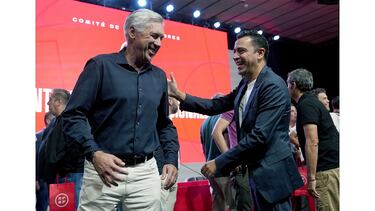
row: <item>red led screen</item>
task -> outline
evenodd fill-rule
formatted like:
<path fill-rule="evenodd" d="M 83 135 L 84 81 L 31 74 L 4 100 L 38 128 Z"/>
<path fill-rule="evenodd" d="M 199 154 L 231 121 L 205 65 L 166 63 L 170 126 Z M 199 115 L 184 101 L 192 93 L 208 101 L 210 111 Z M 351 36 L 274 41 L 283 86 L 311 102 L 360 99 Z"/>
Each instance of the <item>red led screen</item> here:
<path fill-rule="evenodd" d="M 47 102 L 51 88 L 63 88 L 72 90 L 79 75 L 88 59 L 98 54 L 114 52 L 119 51 L 124 42 L 123 25 L 125 19 L 129 12 L 113 9 L 76 1 L 64 0 L 37 0 L 36 17 L 36 132 L 44 127 L 43 118 L 44 114 L 48 109 Z M 164 29 L 165 35 L 161 48 L 152 63 L 162 68 L 169 77 L 169 72 L 173 72 L 181 89 L 191 94 L 209 98 L 217 92 L 226 93 L 230 91 L 230 77 L 226 33 L 196 26 L 166 20 Z M 181 148 L 181 162 L 186 163 L 204 161 L 199 134 L 200 125 L 207 116 L 194 113 L 180 111 L 176 114 L 171 116 L 177 129 Z"/>

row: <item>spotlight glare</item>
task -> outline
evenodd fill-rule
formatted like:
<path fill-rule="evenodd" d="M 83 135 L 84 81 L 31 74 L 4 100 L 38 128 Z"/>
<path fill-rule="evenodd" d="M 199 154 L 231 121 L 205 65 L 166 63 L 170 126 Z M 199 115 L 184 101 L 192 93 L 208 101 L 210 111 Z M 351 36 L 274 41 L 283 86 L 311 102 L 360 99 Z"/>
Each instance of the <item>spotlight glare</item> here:
<path fill-rule="evenodd" d="M 172 4 L 168 4 L 170 5 L 167 5 L 166 10 L 168 12 L 172 12 L 174 10 L 174 6 Z"/>
<path fill-rule="evenodd" d="M 275 35 L 273 38 L 274 41 L 275 39 L 275 41 L 280 39 L 280 36 L 279 35 Z"/>
<path fill-rule="evenodd" d="M 145 0 L 138 0 L 137 2 L 140 7 L 145 7 L 147 5 L 147 1 Z"/>
<path fill-rule="evenodd" d="M 194 18 L 198 18 L 200 15 L 201 14 L 199 10 L 195 10 L 193 14 Z"/>
<path fill-rule="evenodd" d="M 241 28 L 240 27 L 236 27 L 234 30 L 234 31 L 236 34 L 240 32 L 241 30 Z"/>
<path fill-rule="evenodd" d="M 261 34 L 262 36 L 263 32 L 262 30 L 258 30 L 257 32 L 260 36 Z"/>
<path fill-rule="evenodd" d="M 217 28 L 219 28 L 221 24 L 220 25 L 220 21 L 219 23 L 218 21 L 214 23 L 214 27 Z"/>

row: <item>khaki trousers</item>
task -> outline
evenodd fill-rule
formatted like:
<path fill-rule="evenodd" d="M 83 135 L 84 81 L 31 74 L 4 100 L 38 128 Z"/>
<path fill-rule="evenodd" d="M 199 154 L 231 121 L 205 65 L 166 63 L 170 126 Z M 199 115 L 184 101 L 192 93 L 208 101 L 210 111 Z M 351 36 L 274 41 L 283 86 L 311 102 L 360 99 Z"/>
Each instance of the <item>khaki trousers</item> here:
<path fill-rule="evenodd" d="M 317 202 L 317 210 L 320 211 L 339 211 L 339 168 L 335 168 L 335 169 L 326 170 L 326 171 L 317 172 L 316 177 L 316 191 L 320 194 L 320 198 L 316 200 Z"/>
<path fill-rule="evenodd" d="M 130 211 L 142 211 L 146 210 L 151 211 L 160 211 L 160 199 L 161 195 L 160 186 L 161 181 L 158 172 L 156 160 L 153 158 L 143 163 L 128 167 L 123 167 L 128 170 L 129 174 L 124 176 L 123 174 L 124 182 L 117 182 L 118 186 L 107 187 L 101 180 L 92 163 L 86 160 L 84 168 L 84 173 L 80 196 L 78 211 L 115 211 L 118 204 L 122 204 L 123 210 Z"/>

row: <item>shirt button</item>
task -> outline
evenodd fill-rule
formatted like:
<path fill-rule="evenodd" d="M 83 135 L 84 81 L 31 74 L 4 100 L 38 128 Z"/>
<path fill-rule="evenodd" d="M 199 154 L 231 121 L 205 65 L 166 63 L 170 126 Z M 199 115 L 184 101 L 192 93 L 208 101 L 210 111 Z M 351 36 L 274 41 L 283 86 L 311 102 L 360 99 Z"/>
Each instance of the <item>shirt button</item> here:
<path fill-rule="evenodd" d="M 141 104 L 137 107 L 141 108 L 143 106 Z"/>
<path fill-rule="evenodd" d="M 138 127 L 140 124 L 139 122 L 136 123 Z"/>

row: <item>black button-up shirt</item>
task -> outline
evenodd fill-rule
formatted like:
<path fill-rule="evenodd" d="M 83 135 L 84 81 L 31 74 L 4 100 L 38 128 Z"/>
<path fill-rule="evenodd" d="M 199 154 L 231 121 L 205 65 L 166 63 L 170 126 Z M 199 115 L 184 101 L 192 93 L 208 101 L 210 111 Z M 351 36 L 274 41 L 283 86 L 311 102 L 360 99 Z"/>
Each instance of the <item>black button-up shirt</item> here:
<path fill-rule="evenodd" d="M 99 150 L 119 156 L 144 155 L 152 153 L 161 145 L 165 158 L 165 163 L 177 166 L 177 159 L 179 147 L 176 129 L 169 118 L 167 84 L 166 74 L 160 69 L 150 63 L 139 73 L 126 62 L 125 49 L 118 53 L 99 55 L 88 61 L 75 86 L 66 108 L 62 115 L 64 122 L 64 132 L 72 139 L 81 143 L 86 155 L 92 151 Z M 86 123 L 86 118 L 90 124 Z"/>

